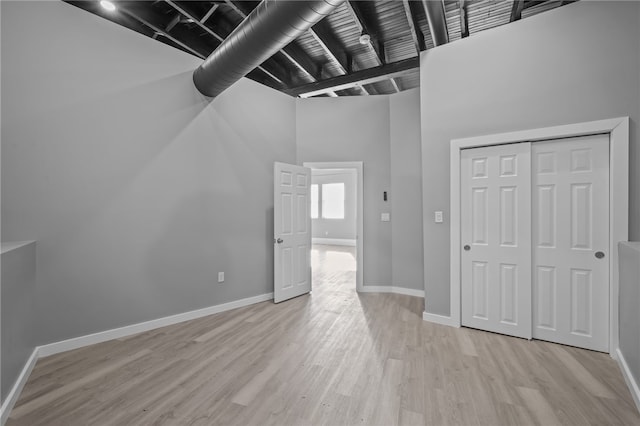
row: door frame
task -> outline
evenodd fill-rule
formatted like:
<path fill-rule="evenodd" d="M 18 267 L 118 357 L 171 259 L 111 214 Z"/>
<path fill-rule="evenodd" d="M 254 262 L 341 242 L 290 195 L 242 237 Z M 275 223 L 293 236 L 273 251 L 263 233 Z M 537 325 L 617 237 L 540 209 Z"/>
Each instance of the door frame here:
<path fill-rule="evenodd" d="M 609 353 L 613 356 L 618 347 L 619 311 L 618 252 L 617 242 L 628 240 L 629 170 L 629 117 L 624 117 L 504 133 L 450 140 L 450 213 L 451 217 L 450 242 L 450 316 L 443 322 L 456 327 L 461 327 L 461 294 L 460 221 L 461 217 L 460 208 L 460 155 L 462 149 L 469 148 L 523 142 L 532 142 L 598 134 L 609 134 L 610 140 L 609 221 L 609 260 L 610 264 L 609 271 Z"/>
<path fill-rule="evenodd" d="M 364 184 L 363 177 L 363 162 L 358 161 L 352 162 L 303 162 L 303 166 L 313 169 L 356 169 L 356 197 L 357 201 L 356 222 L 356 291 L 363 292 L 363 236 L 364 232 L 363 217 L 364 193 L 363 188 Z"/>

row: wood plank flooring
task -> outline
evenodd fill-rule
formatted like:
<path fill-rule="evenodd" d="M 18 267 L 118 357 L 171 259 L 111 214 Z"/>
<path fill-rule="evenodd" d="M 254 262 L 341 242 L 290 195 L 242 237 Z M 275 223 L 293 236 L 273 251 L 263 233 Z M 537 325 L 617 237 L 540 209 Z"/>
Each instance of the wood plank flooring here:
<path fill-rule="evenodd" d="M 395 294 L 356 294 L 355 289 L 355 263 L 351 247 L 317 246 L 313 250 L 314 276 L 313 293 L 277 305 L 267 302 L 40 359 L 8 420 L 8 425 L 397 425 L 587 425 L 640 424 L 640 418 L 616 363 L 608 355 L 540 341 L 530 341 L 469 329 L 455 329 L 422 321 L 423 299 Z"/>

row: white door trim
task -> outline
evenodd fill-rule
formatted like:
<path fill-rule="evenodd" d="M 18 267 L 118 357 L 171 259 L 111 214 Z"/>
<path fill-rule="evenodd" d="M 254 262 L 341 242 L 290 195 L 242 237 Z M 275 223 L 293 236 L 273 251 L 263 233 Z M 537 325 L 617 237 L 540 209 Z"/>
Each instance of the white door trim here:
<path fill-rule="evenodd" d="M 609 239 L 610 267 L 609 277 L 610 281 L 610 309 L 609 352 L 613 357 L 618 346 L 619 311 L 618 254 L 617 241 L 628 241 L 629 165 L 628 155 L 629 149 L 629 117 L 621 117 L 610 119 L 543 128 L 451 140 L 450 149 L 450 213 L 451 217 L 450 244 L 450 324 L 459 327 L 461 323 L 460 260 L 460 151 L 465 148 L 495 145 L 530 141 L 530 142 L 596 134 L 610 134 L 610 235 Z"/>
<path fill-rule="evenodd" d="M 304 162 L 302 166 L 314 169 L 355 169 L 357 176 L 357 221 L 356 225 L 357 229 L 356 242 L 356 291 L 360 292 L 363 291 L 363 236 L 364 232 L 363 219 L 363 162 L 357 161 L 352 162 Z"/>

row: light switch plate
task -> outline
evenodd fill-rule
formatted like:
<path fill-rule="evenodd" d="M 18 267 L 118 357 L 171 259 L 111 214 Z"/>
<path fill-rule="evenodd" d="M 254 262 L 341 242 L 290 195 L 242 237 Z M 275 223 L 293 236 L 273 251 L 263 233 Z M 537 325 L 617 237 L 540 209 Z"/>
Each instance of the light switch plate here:
<path fill-rule="evenodd" d="M 225 278 L 224 276 L 224 272 L 218 272 L 218 282 L 220 283 L 224 282 Z"/>
<path fill-rule="evenodd" d="M 443 221 L 443 212 L 441 211 L 435 211 L 434 218 L 436 223 L 442 223 Z"/>
<path fill-rule="evenodd" d="M 381 216 L 381 221 L 384 222 L 389 222 L 390 220 L 390 213 L 382 213 Z"/>

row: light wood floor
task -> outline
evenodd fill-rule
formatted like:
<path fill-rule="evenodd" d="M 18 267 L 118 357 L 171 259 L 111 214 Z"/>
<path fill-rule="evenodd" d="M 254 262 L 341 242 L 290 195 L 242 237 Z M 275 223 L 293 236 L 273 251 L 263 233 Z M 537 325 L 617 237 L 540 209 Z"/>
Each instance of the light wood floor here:
<path fill-rule="evenodd" d="M 616 364 L 608 355 L 539 341 L 529 341 L 464 328 L 458 329 L 422 322 L 423 301 L 419 298 L 386 294 L 355 294 L 354 263 L 350 248 L 326 246 L 314 249 L 314 293 L 277 305 L 267 302 L 64 353 L 39 360 L 9 420 L 8 425 L 302 425 L 445 424 L 468 425 L 577 425 L 640 424 L 640 418 Z M 330 259 L 337 261 L 332 269 Z"/>

